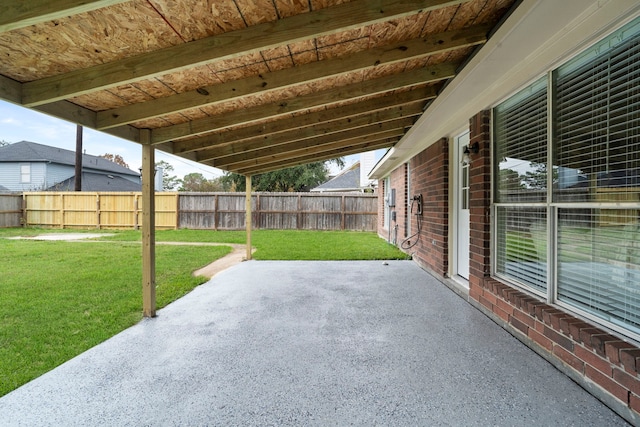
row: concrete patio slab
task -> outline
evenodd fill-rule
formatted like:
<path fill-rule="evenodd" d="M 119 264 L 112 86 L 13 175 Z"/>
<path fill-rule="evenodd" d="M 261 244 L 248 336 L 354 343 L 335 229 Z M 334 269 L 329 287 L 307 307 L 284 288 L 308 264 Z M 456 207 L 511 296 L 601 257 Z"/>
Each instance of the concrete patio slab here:
<path fill-rule="evenodd" d="M 158 317 L 140 323 L 0 399 L 0 419 L 3 426 L 34 425 L 78 426 L 117 425 L 339 425 L 450 426 L 469 425 L 518 426 L 621 426 L 627 424 L 613 412 L 411 261 L 369 262 L 280 262 L 248 261 L 229 268 L 160 312 Z"/>

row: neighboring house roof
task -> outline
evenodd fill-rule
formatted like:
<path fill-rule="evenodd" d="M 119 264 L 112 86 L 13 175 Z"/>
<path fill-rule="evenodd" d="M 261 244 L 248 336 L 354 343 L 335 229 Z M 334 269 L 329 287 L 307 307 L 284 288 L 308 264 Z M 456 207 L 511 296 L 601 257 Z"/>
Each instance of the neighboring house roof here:
<path fill-rule="evenodd" d="M 117 176 L 93 173 L 89 172 L 82 172 L 82 191 L 108 192 L 109 191 L 141 191 L 141 184 L 133 182 L 124 178 Z M 56 191 L 73 191 L 75 187 L 75 177 L 72 177 L 51 187 L 47 190 Z"/>
<path fill-rule="evenodd" d="M 0 162 L 48 162 L 65 165 L 75 166 L 75 152 L 73 151 L 49 146 L 27 141 L 20 141 L 0 148 Z M 123 175 L 140 176 L 139 173 L 124 167 L 118 164 L 101 157 L 86 154 L 82 154 L 83 170 L 91 169 Z"/>
<path fill-rule="evenodd" d="M 328 192 L 351 191 L 361 191 L 360 182 L 360 162 L 356 162 L 352 166 L 345 170 L 341 171 L 338 175 L 326 182 L 310 190 L 313 192 Z"/>
<path fill-rule="evenodd" d="M 1 185 L 0 186 L 0 192 L 10 192 L 10 190 L 5 187 Z"/>

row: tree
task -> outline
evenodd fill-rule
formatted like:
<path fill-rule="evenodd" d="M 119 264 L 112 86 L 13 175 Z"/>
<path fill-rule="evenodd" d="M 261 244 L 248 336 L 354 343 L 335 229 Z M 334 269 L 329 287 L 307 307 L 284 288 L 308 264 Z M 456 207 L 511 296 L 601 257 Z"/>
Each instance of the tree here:
<path fill-rule="evenodd" d="M 202 174 L 198 173 L 191 173 L 184 176 L 182 180 L 182 184 L 179 189 L 179 191 L 199 192 L 217 192 L 224 191 L 224 188 L 220 178 L 217 178 L 209 180 L 205 178 Z"/>
<path fill-rule="evenodd" d="M 163 190 L 174 190 L 181 184 L 181 180 L 177 178 L 177 176 L 169 174 L 174 171 L 174 166 L 163 160 L 155 163 L 155 169 L 162 168 L 162 174 Z"/>
<path fill-rule="evenodd" d="M 344 162 L 342 158 L 337 158 L 326 162 L 315 162 L 257 175 L 252 178 L 252 191 L 275 192 L 293 192 L 306 191 L 321 184 L 327 180 L 329 173 L 328 164 L 334 163 L 340 167 L 344 167 Z M 222 178 L 223 185 L 232 191 L 245 191 L 245 177 L 239 174 L 227 172 Z"/>
<path fill-rule="evenodd" d="M 99 156 L 98 157 L 104 158 L 108 160 L 126 168 L 129 168 L 129 166 L 125 161 L 122 156 L 121 156 L 117 154 L 116 155 L 108 153 L 106 153 Z"/>
<path fill-rule="evenodd" d="M 0 147 L 8 145 L 10 145 L 10 142 L 4 140 L 0 140 Z"/>
<path fill-rule="evenodd" d="M 501 191 L 508 191 L 521 190 L 525 187 L 522 181 L 523 177 L 516 171 L 511 169 L 501 169 L 499 173 L 499 181 L 498 186 Z"/>
<path fill-rule="evenodd" d="M 547 164 L 542 162 L 530 162 L 530 169 L 521 177 L 527 188 L 541 190 L 547 189 L 547 179 L 548 175 L 547 170 Z M 558 168 L 552 168 L 552 182 L 554 185 L 558 183 Z"/>

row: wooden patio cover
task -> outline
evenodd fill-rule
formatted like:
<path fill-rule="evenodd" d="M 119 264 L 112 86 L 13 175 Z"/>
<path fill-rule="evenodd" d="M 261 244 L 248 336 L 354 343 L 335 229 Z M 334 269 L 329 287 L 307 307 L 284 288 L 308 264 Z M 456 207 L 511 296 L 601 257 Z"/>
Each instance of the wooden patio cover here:
<path fill-rule="evenodd" d="M 207 165 L 249 176 L 296 165 L 392 146 L 399 140 L 511 9 L 518 0 L 53 0 L 5 1 L 0 4 L 0 98 L 143 145 L 143 170 L 153 170 L 153 152 L 157 149 Z M 153 198 L 148 197 L 146 207 L 152 206 Z"/>

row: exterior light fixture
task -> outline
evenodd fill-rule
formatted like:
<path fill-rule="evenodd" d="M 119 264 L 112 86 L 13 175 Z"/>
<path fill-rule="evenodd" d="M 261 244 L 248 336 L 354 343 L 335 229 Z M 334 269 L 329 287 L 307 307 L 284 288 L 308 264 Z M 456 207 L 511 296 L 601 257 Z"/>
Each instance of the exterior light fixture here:
<path fill-rule="evenodd" d="M 476 142 L 475 143 L 468 145 L 466 145 L 462 154 L 462 159 L 461 161 L 462 165 L 467 165 L 471 163 L 471 154 L 477 154 L 479 151 L 479 144 L 480 143 Z"/>

